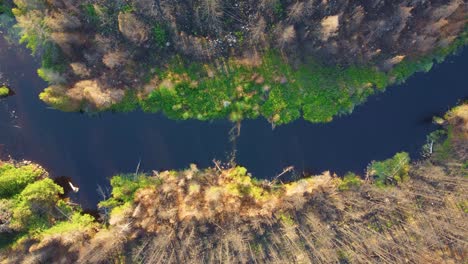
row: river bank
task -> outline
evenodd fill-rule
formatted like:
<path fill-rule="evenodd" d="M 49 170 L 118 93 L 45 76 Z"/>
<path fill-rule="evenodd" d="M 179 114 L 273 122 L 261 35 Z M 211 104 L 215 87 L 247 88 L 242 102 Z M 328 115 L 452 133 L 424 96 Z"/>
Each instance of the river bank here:
<path fill-rule="evenodd" d="M 290 123 L 300 118 L 315 123 L 330 122 L 334 117 L 350 113 L 370 95 L 380 92 L 391 84 L 400 83 L 416 72 L 430 70 L 433 65 L 464 46 L 467 42 L 465 3 L 458 1 L 448 3 L 430 2 L 426 4 L 397 1 L 386 4 L 354 3 L 339 1 L 335 4 L 309 2 L 293 4 L 282 0 L 256 6 L 247 1 L 238 3 L 238 7 L 228 12 L 218 3 L 220 20 L 209 30 L 203 22 L 207 17 L 199 14 L 198 10 L 206 10 L 202 2 L 189 5 L 175 2 L 178 12 L 163 4 L 156 11 L 151 3 L 102 1 L 98 4 L 91 1 L 62 5 L 40 1 L 34 4 L 19 0 L 13 11 L 17 20 L 22 43 L 42 60 L 37 73 L 50 84 L 39 96 L 42 100 L 56 109 L 92 113 L 109 110 L 128 112 L 139 108 L 150 113 L 160 112 L 174 120 L 203 120 L 228 119 L 233 122 L 263 117 L 274 126 Z M 229 19 L 234 13 L 241 18 L 234 21 Z M 182 13 L 195 20 L 188 23 Z M 261 21 L 251 21 L 254 16 Z"/>
<path fill-rule="evenodd" d="M 190 163 L 196 163 L 201 167 L 211 167 L 213 159 L 228 160 L 233 150 L 228 134 L 233 125 L 226 121 L 200 122 L 191 120 L 180 122 L 170 120 L 158 114 L 154 115 L 139 112 L 120 114 L 105 113 L 93 116 L 49 110 L 36 96 L 47 84 L 38 77 L 35 70 L 40 62 L 32 60 L 27 49 L 7 45 L 2 39 L 0 43 L 0 70 L 17 95 L 2 100 L 0 115 L 1 120 L 0 141 L 4 154 L 10 154 L 16 159 L 26 159 L 36 161 L 52 171 L 54 175 L 72 177 L 82 189 L 77 198 L 87 207 L 94 207 L 98 198 L 96 185 L 107 186 L 106 177 L 121 171 L 134 171 L 141 160 L 141 171 L 156 169 L 181 169 Z M 282 172 L 285 167 L 294 166 L 296 174 L 318 173 L 333 168 L 334 172 L 341 174 L 351 171 L 361 174 L 371 159 L 384 159 L 400 151 L 407 151 L 413 159 L 418 157 L 426 135 L 438 127 L 430 122 L 433 115 L 441 115 L 467 95 L 465 82 L 464 69 L 468 68 L 468 51 L 457 56 L 449 57 L 447 61 L 434 67 L 430 74 L 417 74 L 402 85 L 391 87 L 387 92 L 370 97 L 367 103 L 356 108 L 352 116 L 337 118 L 333 123 L 315 125 L 302 120 L 272 130 L 270 124 L 263 120 L 246 120 L 242 122 L 241 135 L 236 142 L 236 160 L 259 178 L 267 178 Z"/>

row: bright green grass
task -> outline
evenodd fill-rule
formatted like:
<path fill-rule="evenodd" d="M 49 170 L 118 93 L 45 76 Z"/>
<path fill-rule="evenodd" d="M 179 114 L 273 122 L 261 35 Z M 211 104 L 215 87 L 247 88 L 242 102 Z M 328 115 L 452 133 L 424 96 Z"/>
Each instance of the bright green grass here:
<path fill-rule="evenodd" d="M 149 112 L 156 112 L 161 111 L 170 118 L 177 119 L 193 119 L 206 120 L 219 119 L 228 117 L 233 122 L 245 119 L 252 119 L 262 116 L 275 124 L 286 124 L 303 116 L 306 120 L 313 122 L 329 122 L 335 116 L 352 112 L 354 106 L 365 101 L 368 96 L 387 87 L 391 79 L 402 80 L 416 71 L 427 68 L 426 64 L 412 63 L 411 69 L 399 68 L 389 73 L 378 71 L 375 67 L 365 66 L 352 66 L 345 68 L 333 66 L 326 66 L 313 60 L 295 70 L 276 53 L 270 52 L 264 56 L 261 66 L 257 67 L 249 67 L 237 64 L 232 61 L 222 61 L 217 69 L 211 69 L 215 76 L 209 77 L 205 65 L 193 63 L 187 66 L 180 60 L 175 61 L 168 70 L 158 74 L 159 80 L 169 80 L 171 84 L 169 88 L 164 81 L 145 98 L 139 101 L 143 110 Z M 264 81 L 257 81 L 260 77 Z"/>
<path fill-rule="evenodd" d="M 220 59 L 211 65 L 206 65 L 199 63 L 186 63 L 180 58 L 174 59 L 165 70 L 152 69 L 145 79 L 149 82 L 155 75 L 161 81 L 148 96 L 140 98 L 134 93 L 129 93 L 122 102 L 110 108 L 115 111 L 131 111 L 139 106 L 146 112 L 162 112 L 170 118 L 182 120 L 189 119 L 208 120 L 228 118 L 234 122 L 246 119 L 254 119 L 262 116 L 275 125 L 285 124 L 302 117 L 311 122 L 329 122 L 336 116 L 351 113 L 356 105 L 364 102 L 368 96 L 383 90 L 390 84 L 403 82 L 416 72 L 428 72 L 435 61 L 439 62 L 468 43 L 466 31 L 451 45 L 437 50 L 428 56 L 412 60 L 406 59 L 388 72 L 383 72 L 372 66 L 327 66 L 311 59 L 297 68 L 293 68 L 276 52 L 269 52 L 264 55 L 261 65 L 254 67 L 241 65 L 233 60 Z"/>

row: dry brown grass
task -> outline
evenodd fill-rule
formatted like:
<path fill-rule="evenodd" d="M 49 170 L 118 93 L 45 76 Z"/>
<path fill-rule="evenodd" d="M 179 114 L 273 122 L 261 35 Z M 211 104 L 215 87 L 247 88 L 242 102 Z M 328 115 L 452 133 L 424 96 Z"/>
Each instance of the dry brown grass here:
<path fill-rule="evenodd" d="M 259 195 L 248 193 L 239 194 L 228 185 L 233 183 L 249 185 L 245 178 L 231 178 L 232 168 L 219 172 L 215 169 L 194 172 L 193 169 L 178 173 L 159 174 L 164 183 L 158 187 L 145 188 L 137 192 L 132 209 L 107 229 L 102 229 L 92 237 L 76 239 L 77 243 L 65 243 L 63 239 L 51 239 L 29 247 L 31 263 L 40 263 L 44 260 L 54 260 L 50 263 L 64 263 L 61 259 L 71 256 L 80 263 L 112 263 L 119 259 L 134 263 L 291 263 L 336 263 L 340 261 L 351 263 L 429 263 L 457 263 L 465 258 L 468 233 L 466 214 L 459 206 L 468 200 L 467 178 L 448 176 L 444 168 L 425 162 L 414 165 L 411 179 L 398 187 L 380 188 L 365 182 L 356 190 L 338 191 L 340 180 L 330 175 L 324 175 L 285 185 L 270 186 L 263 183 L 252 183 L 264 192 Z"/>

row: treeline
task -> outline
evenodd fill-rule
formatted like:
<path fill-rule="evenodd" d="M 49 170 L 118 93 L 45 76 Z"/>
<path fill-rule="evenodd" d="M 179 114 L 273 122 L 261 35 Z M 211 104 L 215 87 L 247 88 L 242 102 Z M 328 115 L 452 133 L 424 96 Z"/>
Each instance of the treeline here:
<path fill-rule="evenodd" d="M 339 1 L 334 2 L 273 0 L 253 1 L 209 0 L 177 1 L 124 0 L 117 1 L 14 0 L 16 7 L 14 11 L 22 36 L 21 41 L 42 58 L 42 66 L 37 73 L 51 84 L 39 97 L 55 108 L 67 111 L 130 111 L 138 107 L 150 112 L 162 111 L 171 118 L 208 120 L 218 118 L 228 118 L 233 121 L 263 116 L 273 124 L 285 124 L 302 116 L 307 120 L 314 122 L 327 122 L 337 115 L 351 112 L 355 105 L 363 102 L 369 95 L 395 81 L 402 81 L 415 72 L 429 70 L 435 57 L 441 59 L 466 43 L 465 16 L 466 3 L 460 0 L 419 2 L 415 1 L 381 1 L 369 0 L 361 2 Z"/>
<path fill-rule="evenodd" d="M 399 153 L 387 160 L 370 162 L 366 176 L 361 177 L 350 173 L 341 178 L 328 173 L 287 183 L 254 179 L 242 166 L 216 164 L 213 168 L 200 170 L 194 165 L 183 171 L 153 171 L 151 175 L 134 173 L 114 176 L 111 180 L 112 195 L 99 204 L 102 216 L 99 224 L 59 197 L 63 190 L 46 177 L 45 171 L 36 165 L 5 163 L 0 166 L 0 188 L 1 236 L 6 243 L 0 253 L 1 263 L 227 263 L 408 263 L 459 263 L 466 259 L 468 180 L 468 104 L 451 110 L 441 122 L 446 128 L 428 136 L 429 155 L 427 159 L 411 163 L 406 153 Z"/>

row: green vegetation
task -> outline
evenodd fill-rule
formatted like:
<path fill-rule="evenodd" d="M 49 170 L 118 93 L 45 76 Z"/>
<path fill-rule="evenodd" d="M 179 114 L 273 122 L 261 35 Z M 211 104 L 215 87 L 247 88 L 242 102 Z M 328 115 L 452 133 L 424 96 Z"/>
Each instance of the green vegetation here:
<path fill-rule="evenodd" d="M 53 224 L 53 219 L 51 219 L 47 213 L 57 202 L 59 199 L 59 195 L 63 194 L 63 189 L 57 185 L 50 179 L 42 179 L 26 186 L 14 199 L 14 206 L 12 209 L 13 215 L 12 213 L 11 227 L 16 230 L 21 232 L 25 232 L 36 235 Z"/>
<path fill-rule="evenodd" d="M 9 95 L 10 91 L 10 89 L 6 86 L 0 86 L 0 98 L 3 97 L 5 97 Z"/>
<path fill-rule="evenodd" d="M 2 33 L 2 38 L 3 38 L 10 43 L 18 43 L 20 35 L 19 28 L 15 27 L 16 21 L 15 17 L 12 11 L 12 4 L 11 0 L 0 0 L 0 26 Z"/>
<path fill-rule="evenodd" d="M 68 220 L 59 222 L 54 225 L 50 228 L 45 230 L 40 234 L 43 236 L 54 236 L 74 232 L 78 232 L 94 227 L 98 227 L 98 225 L 95 218 L 91 216 L 86 214 L 82 214 L 78 212 L 75 212 L 70 215 Z"/>
<path fill-rule="evenodd" d="M 39 166 L 34 164 L 26 163 L 3 162 L 0 166 L 0 231 L 2 239 L 0 239 L 0 249 L 19 241 L 26 241 L 32 239 L 40 239 L 48 235 L 56 234 L 59 232 L 74 232 L 80 227 L 84 228 L 90 226 L 94 220 L 91 216 L 83 215 L 79 213 L 80 209 L 70 205 L 59 197 L 63 194 L 63 189 L 47 177 L 47 172 Z M 4 234 L 8 239 L 3 238 Z"/>
<path fill-rule="evenodd" d="M 37 54 L 37 53 L 42 45 L 46 44 L 46 36 L 44 28 L 43 17 L 39 15 L 34 16 L 27 17 L 28 21 L 23 22 L 28 24 L 28 27 L 21 27 L 21 36 L 20 41 L 19 39 L 20 44 L 26 44 L 26 47 L 31 50 L 33 55 Z M 22 16 L 23 12 L 18 5 L 18 8 L 13 8 L 12 11 L 16 18 L 17 17 Z"/>
<path fill-rule="evenodd" d="M 139 105 L 139 100 L 135 92 L 131 90 L 130 90 L 128 91 L 127 91 L 123 99 L 119 102 L 111 106 L 110 110 L 116 112 L 130 112 L 136 109 Z M 61 106 L 65 104 L 61 102 L 60 102 L 56 105 L 60 105 Z"/>
<path fill-rule="evenodd" d="M 417 72 L 429 72 L 435 62 L 440 63 L 444 61 L 446 57 L 458 51 L 465 46 L 468 42 L 468 31 L 466 28 L 460 35 L 452 44 L 445 47 L 440 47 L 433 52 L 429 55 L 416 59 L 406 59 L 401 62 L 394 67 L 391 72 L 391 76 L 395 78 L 397 82 L 402 82 Z"/>
<path fill-rule="evenodd" d="M 52 43 L 49 42 L 44 45 L 43 52 L 41 58 L 41 69 L 45 69 L 50 70 L 57 72 L 62 73 L 64 72 L 67 66 L 65 63 L 65 60 L 64 55 L 61 50 L 58 46 Z"/>
<path fill-rule="evenodd" d="M 11 6 L 12 5 L 8 3 L 7 0 L 0 0 L 0 16 L 2 15 L 6 15 L 10 17 L 12 17 L 14 16 L 12 12 Z"/>
<path fill-rule="evenodd" d="M 464 161 L 466 162 L 462 165 L 462 171 L 466 172 L 462 175 L 465 177 L 468 177 L 468 161 Z"/>
<path fill-rule="evenodd" d="M 129 13 L 133 11 L 134 11 L 134 7 L 130 4 L 125 4 L 121 9 L 120 11 L 124 13 Z"/>
<path fill-rule="evenodd" d="M 456 164 L 457 156 L 467 157 L 466 148 L 466 142 L 468 142 L 468 105 L 465 101 L 465 103 L 450 110 L 444 117 L 444 130 L 442 131 L 435 132 L 429 136 L 436 144 L 433 148 L 433 160 L 439 163 Z M 462 164 L 456 165 L 458 171 L 464 176 L 468 175 L 467 165 L 466 161 Z M 464 159 L 468 161 L 468 158 Z M 456 170 L 453 167 L 452 170 Z"/>
<path fill-rule="evenodd" d="M 452 134 L 450 130 L 450 126 L 448 129 L 449 133 L 445 133 L 438 138 L 438 140 L 442 139 L 440 144 L 436 145 L 434 149 L 434 151 L 438 160 L 443 161 L 449 159 L 452 152 L 453 151 L 451 142 L 453 133 Z"/>
<path fill-rule="evenodd" d="M 158 46 L 162 48 L 166 47 L 166 44 L 168 41 L 169 40 L 167 31 L 163 25 L 161 24 L 156 24 L 152 29 L 152 33 L 154 41 Z"/>
<path fill-rule="evenodd" d="M 281 213 L 279 216 L 280 221 L 281 219 L 281 223 L 287 227 L 293 227 L 296 223 L 293 218 L 289 215 L 284 213 Z"/>
<path fill-rule="evenodd" d="M 126 206 L 132 203 L 134 199 L 135 192 L 140 189 L 151 186 L 156 186 L 160 181 L 157 179 L 149 177 L 144 174 L 134 175 L 136 174 L 125 174 L 113 176 L 111 180 L 112 194 L 112 198 L 105 201 L 100 202 L 99 205 L 101 207 L 105 207 L 111 209 L 122 206 Z"/>
<path fill-rule="evenodd" d="M 56 108 L 66 112 L 71 112 L 76 110 L 75 105 L 71 99 L 65 96 L 59 91 L 56 90 L 51 87 L 49 87 L 44 90 L 39 96 L 40 99 L 47 102 L 52 105 Z"/>
<path fill-rule="evenodd" d="M 173 63 L 169 70 L 157 76 L 162 82 L 145 98 L 141 102 L 142 109 L 151 112 L 161 111 L 171 118 L 176 119 L 193 119 L 207 120 L 223 118 L 227 116 L 234 122 L 249 118 L 256 118 L 262 115 L 274 124 L 284 124 L 298 119 L 303 111 L 305 119 L 314 122 L 329 122 L 335 115 L 351 112 L 355 105 L 364 101 L 366 97 L 375 92 L 373 88 L 382 89 L 387 85 L 388 76 L 371 67 L 362 67 L 354 66 L 343 69 L 335 67 L 326 66 L 312 60 L 296 71 L 277 54 L 272 52 L 263 58 L 261 66 L 257 67 L 252 67 L 241 65 L 233 61 L 225 61 L 222 70 L 211 69 L 208 65 L 194 64 L 186 65 L 180 61 Z"/>
<path fill-rule="evenodd" d="M 338 186 L 338 190 L 342 191 L 353 190 L 357 189 L 362 183 L 362 181 L 359 176 L 355 174 L 350 172 L 351 173 L 347 173 L 343 178 L 341 182 Z"/>
<path fill-rule="evenodd" d="M 26 165 L 18 168 L 11 164 L 7 163 L 3 163 L 0 167 L 0 198 L 9 198 L 21 192 L 25 187 L 39 179 L 46 172 L 41 168 L 34 165 Z"/>
<path fill-rule="evenodd" d="M 4 14 L 3 13 L 7 12 L 8 9 L 5 5 L 4 0 L 0 0 L 0 15 Z"/>
<path fill-rule="evenodd" d="M 408 153 L 402 152 L 397 154 L 392 158 L 378 162 L 374 161 L 370 164 L 368 170 L 368 174 L 374 178 L 376 182 L 377 186 L 394 185 L 400 184 L 409 177 L 410 163 L 410 159 Z"/>
<path fill-rule="evenodd" d="M 274 0 L 273 3 L 273 11 L 275 15 L 276 16 L 281 19 L 282 18 L 285 16 L 285 10 L 283 5 L 281 1 L 282 0 Z"/>
<path fill-rule="evenodd" d="M 81 7 L 83 10 L 86 17 L 90 24 L 95 25 L 97 25 L 99 22 L 99 17 L 98 15 L 94 4 L 88 3 L 90 4 L 82 4 Z"/>

